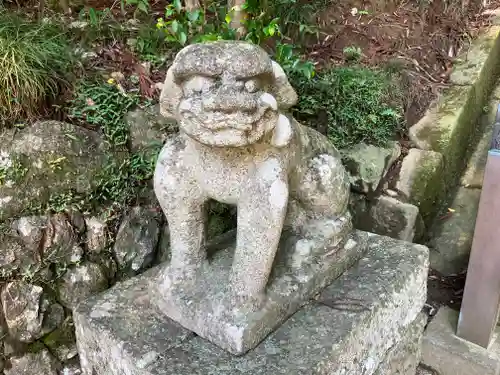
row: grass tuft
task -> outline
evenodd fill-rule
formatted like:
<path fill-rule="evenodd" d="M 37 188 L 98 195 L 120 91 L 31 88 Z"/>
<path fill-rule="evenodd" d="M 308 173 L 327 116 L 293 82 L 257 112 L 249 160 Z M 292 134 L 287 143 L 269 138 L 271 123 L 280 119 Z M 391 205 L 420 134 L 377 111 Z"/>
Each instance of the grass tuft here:
<path fill-rule="evenodd" d="M 319 73 L 315 78 L 307 80 L 301 76 L 291 75 L 291 82 L 299 94 L 299 103 L 294 109 L 294 114 L 298 120 L 307 125 L 326 133 L 333 144 L 339 148 L 346 148 L 361 142 L 382 146 L 395 137 L 396 133 L 401 129 L 402 119 L 401 91 L 392 77 L 385 72 L 359 67 L 338 67 Z"/>
<path fill-rule="evenodd" d="M 55 99 L 63 86 L 67 85 L 68 74 L 72 69 L 74 61 L 68 38 L 56 25 L 48 23 L 37 23 L 26 20 L 17 15 L 0 11 L 0 125 L 5 125 L 24 118 L 30 119 L 39 114 L 46 100 Z"/>

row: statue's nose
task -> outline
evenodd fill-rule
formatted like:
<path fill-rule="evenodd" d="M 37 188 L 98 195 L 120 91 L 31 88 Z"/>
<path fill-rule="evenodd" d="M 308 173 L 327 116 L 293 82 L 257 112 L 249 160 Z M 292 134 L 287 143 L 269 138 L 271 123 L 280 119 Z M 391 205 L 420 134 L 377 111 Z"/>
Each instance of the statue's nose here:
<path fill-rule="evenodd" d="M 248 93 L 241 90 L 223 87 L 207 95 L 203 100 L 203 105 L 204 109 L 210 111 L 233 112 L 238 111 L 253 112 L 257 110 L 258 104 L 258 97 L 254 94 Z"/>

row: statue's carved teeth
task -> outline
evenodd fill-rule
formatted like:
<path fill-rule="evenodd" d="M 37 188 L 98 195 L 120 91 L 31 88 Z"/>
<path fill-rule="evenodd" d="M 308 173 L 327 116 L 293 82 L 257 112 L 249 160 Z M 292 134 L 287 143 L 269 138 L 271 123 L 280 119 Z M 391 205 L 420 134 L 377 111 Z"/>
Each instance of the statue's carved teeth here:
<path fill-rule="evenodd" d="M 264 105 L 274 110 L 275 111 L 277 111 L 278 107 L 278 105 L 276 100 L 273 95 L 272 95 L 268 93 L 265 93 L 260 96 L 259 101 Z"/>

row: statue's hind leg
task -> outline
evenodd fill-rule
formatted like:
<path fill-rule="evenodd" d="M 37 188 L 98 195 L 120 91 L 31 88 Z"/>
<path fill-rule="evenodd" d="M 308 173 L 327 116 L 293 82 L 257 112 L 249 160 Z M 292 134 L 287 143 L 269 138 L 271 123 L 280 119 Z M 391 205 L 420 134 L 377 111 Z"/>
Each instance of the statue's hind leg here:
<path fill-rule="evenodd" d="M 294 191 L 288 209 L 286 225 L 303 238 L 309 238 L 313 237 L 319 240 L 336 243 L 342 240 L 352 227 L 348 208 L 350 188 L 348 175 L 343 166 L 340 159 L 328 154 L 320 154 L 309 161 L 306 166 L 306 170 Z"/>

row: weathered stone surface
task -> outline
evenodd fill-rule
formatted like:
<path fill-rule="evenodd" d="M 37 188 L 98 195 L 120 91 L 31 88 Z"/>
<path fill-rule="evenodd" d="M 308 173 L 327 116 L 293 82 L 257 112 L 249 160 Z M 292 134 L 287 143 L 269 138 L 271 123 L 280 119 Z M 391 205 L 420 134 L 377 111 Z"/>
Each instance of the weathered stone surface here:
<path fill-rule="evenodd" d="M 44 315 L 42 309 L 42 302 L 43 288 L 38 286 L 29 284 L 19 280 L 7 284 L 1 293 L 1 298 L 3 309 L 3 313 L 10 335 L 22 342 L 32 342 L 39 338 L 43 335 L 42 331 Z"/>
<path fill-rule="evenodd" d="M 498 99 L 500 99 L 500 88 L 497 88 L 493 94 L 494 99 L 491 100 L 488 107 L 488 111 L 482 115 L 481 121 L 482 127 L 484 130 L 468 162 L 464 173 L 461 179 L 461 185 L 465 187 L 474 188 L 482 188 L 484 176 L 484 170 L 486 163 L 488 151 L 490 148 L 493 131 L 493 127 L 498 105 Z"/>
<path fill-rule="evenodd" d="M 55 355 L 58 360 L 63 363 L 77 356 L 76 340 L 74 332 L 74 327 L 72 319 L 69 316 L 62 324 L 59 328 L 55 330 L 45 337 L 43 339 L 44 344 L 48 347 L 52 354 Z"/>
<path fill-rule="evenodd" d="M 358 229 L 406 241 L 412 242 L 421 235 L 423 227 L 423 223 L 417 207 L 411 204 L 402 202 L 394 198 L 386 196 L 381 196 L 369 202 L 361 196 L 351 199 L 351 208 L 353 215 L 354 226 Z"/>
<path fill-rule="evenodd" d="M 467 101 L 469 96 L 470 86 L 454 86 L 443 91 L 443 92 L 429 108 L 424 116 L 414 125 L 409 130 L 409 134 L 411 141 L 415 143 L 418 148 L 425 150 L 430 150 L 438 152 L 442 152 L 446 147 L 452 133 L 459 122 L 461 117 L 466 108 Z"/>
<path fill-rule="evenodd" d="M 162 228 L 160 232 L 160 236 L 157 254 L 156 264 L 157 262 L 157 264 L 165 262 L 170 261 L 171 256 L 170 247 L 170 232 L 168 226 L 169 225 L 165 223 Z"/>
<path fill-rule="evenodd" d="M 424 329 L 427 322 L 427 316 L 422 312 L 409 326 L 404 329 L 402 340 L 390 348 L 382 362 L 377 369 L 374 375 L 415 375 L 415 372 L 421 357 L 421 345 Z"/>
<path fill-rule="evenodd" d="M 7 279 L 19 273 L 24 273 L 27 271 L 33 271 L 41 269 L 41 256 L 38 250 L 32 250 L 25 248 L 23 241 L 14 235 L 9 233 L 0 233 L 0 276 L 5 279 Z"/>
<path fill-rule="evenodd" d="M 473 42 L 471 48 L 466 52 L 466 56 L 460 56 L 450 80 L 457 84 L 445 90 L 444 94 L 419 122 L 409 130 L 410 139 L 416 143 L 419 148 L 433 150 L 441 153 L 446 161 L 446 167 L 441 178 L 445 182 L 445 186 L 455 186 L 461 175 L 468 159 L 471 148 L 471 142 L 475 142 L 478 136 L 483 130 L 480 118 L 483 114 L 483 108 L 488 104 L 488 99 L 497 80 L 500 68 L 496 59 L 500 53 L 500 43 L 496 37 L 500 28 L 499 26 L 494 26 L 485 31 L 477 40 Z"/>
<path fill-rule="evenodd" d="M 86 235 L 86 242 L 88 251 L 96 254 L 100 253 L 107 248 L 108 244 L 108 230 L 106 221 L 98 217 L 91 217 L 85 218 L 85 222 L 87 230 Z"/>
<path fill-rule="evenodd" d="M 134 207 L 128 215 L 124 219 L 119 228 L 114 245 L 114 252 L 118 265 L 119 271 L 133 275 L 138 273 L 148 267 L 154 260 L 156 256 L 156 250 L 159 238 L 160 230 L 160 225 L 157 212 L 144 207 Z"/>
<path fill-rule="evenodd" d="M 470 252 L 472 243 L 481 192 L 479 189 L 475 189 L 459 188 L 455 197 L 450 206 L 454 211 L 448 219 L 439 221 L 433 230 L 433 237 L 429 243 L 431 267 L 446 275 L 459 272 L 467 267 Z"/>
<path fill-rule="evenodd" d="M 346 168 L 350 175 L 350 182 L 353 189 L 361 193 L 373 193 L 379 185 L 381 180 L 385 175 L 394 162 L 398 159 L 401 153 L 401 149 L 398 143 L 394 142 L 391 147 L 385 148 L 369 145 L 362 143 L 355 146 L 351 149 L 342 151 L 342 160 Z"/>
<path fill-rule="evenodd" d="M 231 375 L 235 374 L 274 375 L 286 374 L 373 375 L 384 360 L 392 347 L 404 341 L 404 337 L 417 318 L 425 302 L 428 255 L 426 247 L 371 235 L 369 242 L 370 249 L 357 265 L 346 272 L 322 293 L 318 301 L 313 301 L 295 314 L 251 352 L 241 357 L 235 357 L 204 340 L 191 334 L 163 316 L 152 304 L 146 290 L 156 270 L 149 271 L 140 277 L 119 284 L 104 294 L 92 297 L 75 311 L 75 323 L 82 366 L 86 375 L 94 371 L 98 374 L 117 375 L 127 374 L 134 375 Z"/>
<path fill-rule="evenodd" d="M 37 252 L 41 250 L 42 243 L 47 225 L 48 216 L 30 216 L 28 217 L 22 217 L 17 220 L 13 222 L 12 226 L 22 240 L 26 248 L 32 251 Z"/>
<path fill-rule="evenodd" d="M 453 66 L 453 70 L 450 76 L 450 82 L 457 85 L 474 85 L 480 78 L 481 73 L 487 61 L 496 41 L 496 39 L 500 31 L 500 26 L 492 26 L 481 33 L 479 37 L 475 40 L 465 52 L 457 58 Z"/>
<path fill-rule="evenodd" d="M 132 151 L 137 151 L 156 145 L 162 145 L 166 139 L 168 135 L 178 131 L 178 127 L 175 120 L 166 118 L 161 115 L 159 105 L 144 108 L 140 108 L 130 112 L 125 116 L 125 120 L 128 125 L 130 133 L 130 143 Z"/>
<path fill-rule="evenodd" d="M 44 349 L 36 353 L 28 353 L 20 357 L 13 357 L 10 359 L 11 367 L 4 369 L 5 375 L 26 375 L 31 374 L 36 375 L 59 375 L 59 371 L 61 366 L 54 357 L 50 354 L 48 350 Z"/>
<path fill-rule="evenodd" d="M 476 375 L 498 375 L 500 368 L 500 345 L 497 339 L 488 350 L 481 347 L 461 339 L 455 335 L 458 322 L 459 313 L 447 307 L 441 307 L 437 314 L 429 324 L 424 335 L 422 349 L 422 363 L 437 371 L 438 375 L 455 375 L 459 374 Z"/>
<path fill-rule="evenodd" d="M 435 152 L 416 149 L 411 149 L 408 154 L 403 160 L 399 175 L 396 180 L 395 187 L 408 198 L 410 203 L 416 205 L 419 209 L 420 213 L 426 222 L 429 221 L 433 214 L 439 206 L 444 195 L 444 184 L 443 175 L 444 167 L 443 158 L 440 154 Z"/>
<path fill-rule="evenodd" d="M 441 375 L 434 370 L 429 367 L 422 364 L 418 364 L 420 365 L 417 368 L 416 375 Z"/>
<path fill-rule="evenodd" d="M 82 375 L 83 373 L 80 367 L 79 362 L 80 361 L 73 361 L 69 363 L 65 363 L 60 371 L 59 375 Z"/>
<path fill-rule="evenodd" d="M 105 154 L 106 146 L 98 133 L 70 124 L 53 121 L 43 121 L 16 132 L 15 136 L 0 136 L 0 167 L 6 176 L 5 180 L 0 187 L 0 220 L 18 214 L 28 207 L 41 204 L 47 201 L 51 193 L 58 192 L 63 192 L 71 189 L 81 193 L 86 193 L 92 189 L 96 174 L 101 171 L 105 161 Z"/>
<path fill-rule="evenodd" d="M 82 262 L 81 264 L 71 267 L 64 275 L 58 283 L 58 293 L 60 301 L 68 308 L 73 308 L 80 302 L 91 295 L 105 290 L 108 286 L 108 281 L 103 270 L 100 265 L 92 262 Z"/>
<path fill-rule="evenodd" d="M 46 224 L 46 228 L 44 232 L 44 239 L 42 247 L 43 255 L 44 260 L 53 263 L 60 263 L 67 264 L 79 262 L 83 256 L 83 250 L 79 244 L 78 236 L 68 218 L 63 214 L 57 214 L 50 217 Z"/>
<path fill-rule="evenodd" d="M 203 269 L 196 276 L 196 283 L 182 286 L 165 291 L 159 287 L 153 287 L 153 299 L 163 313 L 186 328 L 207 339 L 219 346 L 235 354 L 242 354 L 256 346 L 261 340 L 305 303 L 361 257 L 366 250 L 366 236 L 351 236 L 342 248 L 335 247 L 325 248 L 324 243 L 285 235 L 282 240 L 271 277 L 266 290 L 266 295 L 261 307 L 254 310 L 235 305 L 227 289 L 234 248 L 234 241 L 228 241 L 230 246 L 218 242 L 217 247 L 225 249 L 216 253 L 211 259 L 210 266 Z M 299 251 L 301 256 L 296 256 Z"/>
<path fill-rule="evenodd" d="M 61 325 L 64 319 L 65 315 L 64 309 L 61 305 L 57 303 L 51 298 L 45 297 L 42 301 L 41 309 L 44 315 L 43 323 L 42 327 L 41 336 L 48 334 L 54 330 Z"/>

